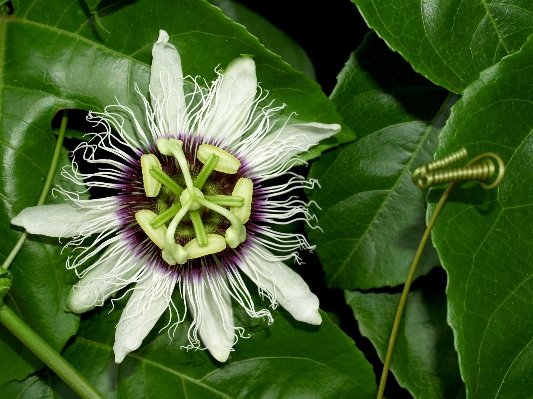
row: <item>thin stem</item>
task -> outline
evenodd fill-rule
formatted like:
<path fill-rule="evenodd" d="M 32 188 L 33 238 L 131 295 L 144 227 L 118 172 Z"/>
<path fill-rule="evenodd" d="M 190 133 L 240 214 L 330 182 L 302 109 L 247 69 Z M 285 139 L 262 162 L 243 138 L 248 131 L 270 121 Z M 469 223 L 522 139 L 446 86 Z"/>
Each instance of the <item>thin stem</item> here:
<path fill-rule="evenodd" d="M 75 391 L 82 399 L 105 399 L 103 395 L 99 392 L 75 369 L 23 321 L 5 304 L 0 304 L 0 322 L 5 326 L 27 347 L 34 353 L 53 371 Z"/>
<path fill-rule="evenodd" d="M 190 211 L 189 213 L 195 232 L 198 244 L 201 247 L 205 247 L 208 243 L 207 234 L 201 218 L 200 214 L 198 210 L 194 211 Z"/>
<path fill-rule="evenodd" d="M 194 186 L 200 190 L 201 190 L 207 179 L 210 175 L 218 163 L 219 157 L 213 154 L 211 154 L 207 159 L 202 168 L 195 181 Z"/>
<path fill-rule="evenodd" d="M 242 207 L 244 204 L 244 200 L 242 197 L 238 196 L 212 195 L 214 196 L 205 195 L 204 198 L 205 199 L 213 203 L 218 205 L 225 206 Z"/>
<path fill-rule="evenodd" d="M 156 229 L 164 225 L 165 223 L 176 215 L 182 207 L 180 202 L 176 201 L 171 207 L 166 210 L 155 217 L 150 223 L 154 229 Z"/>
<path fill-rule="evenodd" d="M 196 198 L 196 202 L 220 214 L 228 219 L 232 225 L 237 225 L 237 226 L 242 224 L 238 218 L 232 213 L 227 209 L 213 203 L 204 199 L 205 198 Z"/>
<path fill-rule="evenodd" d="M 47 177 L 39 199 L 36 205 L 43 205 L 49 193 L 53 180 L 59 159 L 66 130 L 68 119 L 68 109 L 63 110 L 63 114 L 57 140 Z M 15 258 L 20 251 L 22 247 L 29 235 L 25 230 L 5 260 L 2 265 L 3 268 L 8 269 Z"/>
<path fill-rule="evenodd" d="M 402 316 L 413 279 L 424 248 L 430 236 L 432 229 L 456 182 L 452 182 L 448 186 L 441 197 L 433 214 L 427 226 L 418 248 L 412 264 L 401 296 L 393 326 L 386 355 L 378 392 L 377 399 L 383 399 L 386 382 L 394 348 Z"/>
<path fill-rule="evenodd" d="M 169 176 L 163 171 L 159 169 L 155 168 L 151 168 L 149 172 L 155 179 L 172 191 L 175 195 L 179 196 L 183 193 L 184 189 L 180 186 Z"/>

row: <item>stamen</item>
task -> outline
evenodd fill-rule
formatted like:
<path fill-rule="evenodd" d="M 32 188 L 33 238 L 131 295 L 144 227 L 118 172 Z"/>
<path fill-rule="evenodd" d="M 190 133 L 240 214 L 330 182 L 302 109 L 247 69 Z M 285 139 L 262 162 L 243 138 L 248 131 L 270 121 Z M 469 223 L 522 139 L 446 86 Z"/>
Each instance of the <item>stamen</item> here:
<path fill-rule="evenodd" d="M 143 183 L 145 191 L 145 195 L 148 197 L 156 197 L 159 193 L 162 184 L 149 173 L 152 168 L 158 170 L 162 170 L 160 162 L 156 156 L 152 154 L 145 154 L 141 156 L 141 167 L 143 179 Z"/>
<path fill-rule="evenodd" d="M 244 206 L 244 200 L 242 197 L 238 196 L 231 196 L 219 195 L 207 196 L 208 195 L 204 196 L 204 198 L 209 201 L 215 204 L 223 206 L 240 207 Z"/>
<path fill-rule="evenodd" d="M 221 172 L 229 174 L 235 174 L 240 169 L 241 163 L 238 159 L 228 152 L 218 147 L 212 145 L 206 144 L 201 144 L 198 149 L 197 153 L 197 157 L 202 163 L 206 163 L 210 155 L 215 155 L 219 157 L 219 160 L 214 169 Z"/>
<path fill-rule="evenodd" d="M 246 229 L 237 217 L 233 214 L 227 209 L 208 201 L 203 198 L 197 198 L 197 202 L 202 205 L 220 214 L 225 217 L 231 222 L 231 226 L 227 229 L 225 237 L 226 241 L 231 248 L 236 248 L 238 245 L 246 240 Z"/>
<path fill-rule="evenodd" d="M 200 214 L 198 210 L 194 211 L 190 211 L 189 214 L 194 227 L 196 237 L 199 247 L 205 247 L 208 243 L 207 234 L 201 218 Z"/>
<path fill-rule="evenodd" d="M 207 179 L 212 172 L 215 168 L 219 160 L 219 158 L 217 155 L 211 154 L 207 159 L 202 168 L 202 169 L 198 175 L 194 184 L 195 187 L 201 190 Z"/>
<path fill-rule="evenodd" d="M 182 246 L 176 243 L 175 238 L 175 233 L 178 225 L 188 211 L 194 201 L 191 198 L 178 212 L 174 217 L 168 228 L 166 232 L 165 239 L 165 244 L 163 249 L 162 254 L 164 260 L 171 265 L 177 264 L 184 264 L 187 260 L 188 257 L 187 252 Z"/>
<path fill-rule="evenodd" d="M 186 185 L 188 189 L 193 190 L 194 186 L 192 180 L 188 167 L 187 160 L 182 148 L 182 141 L 174 139 L 167 139 L 161 138 L 156 141 L 156 144 L 160 152 L 165 155 L 173 155 L 177 160 L 182 172 Z"/>
<path fill-rule="evenodd" d="M 233 226 L 233 224 L 238 225 L 242 224 L 238 218 L 227 209 L 208 201 L 203 198 L 196 198 L 196 200 L 199 204 L 208 208 L 220 214 L 228 219 L 231 223 Z"/>
<path fill-rule="evenodd" d="M 216 234 L 207 234 L 207 245 L 202 247 L 199 244 L 196 238 L 187 243 L 184 248 L 189 255 L 189 259 L 193 259 L 223 251 L 226 247 L 226 243 L 225 239 L 221 236 Z"/>
<path fill-rule="evenodd" d="M 162 170 L 154 168 L 150 168 L 150 173 L 154 178 L 164 185 L 174 193 L 178 196 L 180 196 L 184 190 L 181 186 L 180 186 L 169 176 Z"/>
<path fill-rule="evenodd" d="M 155 217 L 150 223 L 152 227 L 156 229 L 162 226 L 169 220 L 175 216 L 178 213 L 182 206 L 180 202 L 176 201 L 171 207 L 166 210 Z"/>
<path fill-rule="evenodd" d="M 239 207 L 233 206 L 235 205 L 230 205 L 230 212 L 236 216 L 240 220 L 243 225 L 248 222 L 251 212 L 251 207 L 253 192 L 253 183 L 251 179 L 245 178 L 240 178 L 237 182 L 232 192 L 232 196 L 237 196 L 243 198 L 243 206 Z"/>
<path fill-rule="evenodd" d="M 165 246 L 165 240 L 167 229 L 164 225 L 157 228 L 151 227 L 151 221 L 156 217 L 155 213 L 149 210 L 142 210 L 135 213 L 135 217 L 139 225 L 151 240 L 161 249 Z"/>

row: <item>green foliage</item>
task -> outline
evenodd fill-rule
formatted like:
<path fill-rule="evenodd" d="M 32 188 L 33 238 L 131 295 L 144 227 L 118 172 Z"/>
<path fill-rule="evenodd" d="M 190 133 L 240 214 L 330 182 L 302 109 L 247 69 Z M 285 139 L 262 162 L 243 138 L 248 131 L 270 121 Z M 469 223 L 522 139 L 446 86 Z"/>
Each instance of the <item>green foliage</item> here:
<path fill-rule="evenodd" d="M 464 397 L 464 386 L 459 373 L 458 358 L 453 346 L 453 336 L 451 328 L 446 324 L 446 296 L 443 289 L 435 291 L 434 285 L 414 290 L 410 293 L 396 343 L 391 369 L 400 385 L 408 389 L 415 399 L 440 399 Z M 346 301 L 352 309 L 357 320 L 362 335 L 368 338 L 376 348 L 380 358 L 383 360 L 388 346 L 390 334 L 401 294 L 368 293 L 345 291 Z"/>
<path fill-rule="evenodd" d="M 363 44 L 355 51 L 339 76 L 339 81 L 331 97 L 345 121 L 358 135 L 359 141 L 330 152 L 313 164 L 310 177 L 320 180 L 321 188 L 313 191 L 309 197 L 322 207 L 317 213 L 321 230 L 309 230 L 310 239 L 318 245 L 317 251 L 326 273 L 326 283 L 331 286 L 347 289 L 395 286 L 404 282 L 424 229 L 424 193 L 411 183 L 410 173 L 421 164 L 431 160 L 437 141 L 437 135 L 445 122 L 450 106 L 457 99 L 412 71 L 409 65 L 385 46 L 373 32 L 367 36 Z M 428 246 L 417 275 L 427 273 L 438 261 L 434 250 Z M 387 65 L 396 65 L 392 72 Z"/>
<path fill-rule="evenodd" d="M 367 22 L 387 43 L 390 47 L 401 54 L 419 72 L 435 83 L 457 93 L 463 93 L 468 84 L 472 83 L 481 71 L 497 62 L 503 57 L 518 51 L 533 29 L 533 2 L 526 0 L 511 0 L 502 2 L 478 0 L 443 0 L 431 1 L 409 0 L 352 0 L 357 6 Z"/>
<path fill-rule="evenodd" d="M 375 397 L 374 375 L 370 366 L 348 338 L 322 312 L 323 324 L 319 327 L 296 322 L 286 312 L 274 312 L 275 321 L 270 327 L 264 320 L 250 320 L 243 310 L 236 315 L 249 334 L 249 338 L 241 338 L 227 363 L 223 367 L 212 359 L 206 351 L 188 351 L 179 347 L 188 345 L 187 334 L 190 322 L 182 323 L 176 330 L 174 339 L 170 339 L 167 333 L 157 334 L 168 322 L 166 315 L 161 319 L 143 343 L 143 347 L 138 351 L 129 355 L 122 364 L 116 366 L 112 347 L 115 327 L 123 307 L 117 303 L 110 314 L 111 306 L 107 305 L 83 321 L 75 341 L 65 349 L 64 356 L 107 397 L 142 397 L 161 398 L 176 397 L 199 398 L 240 398 L 255 397 L 259 393 L 265 397 L 293 398 L 298 397 L 324 397 L 370 399 Z M 22 382 L 14 382 L 3 387 L 3 398 L 32 398 L 52 399 L 58 395 L 63 398 L 73 397 L 73 393 L 62 381 L 45 373 Z"/>
<path fill-rule="evenodd" d="M 533 302 L 531 296 L 533 238 L 531 224 L 533 214 L 531 185 L 533 149 L 531 135 L 533 128 L 533 41 L 531 36 L 520 51 L 483 72 L 478 80 L 468 87 L 463 97 L 454 108 L 448 123 L 441 134 L 437 155 L 444 155 L 465 145 L 471 157 L 490 150 L 499 154 L 506 162 L 506 177 L 496 190 L 486 191 L 477 185 L 469 184 L 455 188 L 434 229 L 434 241 L 443 265 L 449 274 L 448 299 L 450 312 L 448 319 L 456 334 L 456 341 L 462 372 L 469 398 L 524 398 L 533 396 L 533 385 L 528 375 L 533 363 L 531 348 Z M 429 199 L 432 204 L 441 190 L 435 190 Z"/>

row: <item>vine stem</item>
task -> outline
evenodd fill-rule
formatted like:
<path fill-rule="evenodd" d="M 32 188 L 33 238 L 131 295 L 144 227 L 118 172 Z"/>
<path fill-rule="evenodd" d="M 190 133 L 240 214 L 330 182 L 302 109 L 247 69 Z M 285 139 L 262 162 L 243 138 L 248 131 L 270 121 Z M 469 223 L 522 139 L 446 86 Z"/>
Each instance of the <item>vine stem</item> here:
<path fill-rule="evenodd" d="M 398 307 L 390 337 L 388 349 L 386 355 L 382 374 L 378 391 L 377 399 L 382 399 L 384 394 L 385 387 L 395 344 L 402 316 L 413 279 L 424 248 L 430 236 L 432 229 L 456 182 L 452 182 L 448 186 L 441 197 L 423 235 L 416 253 L 407 278 Z"/>
<path fill-rule="evenodd" d="M 83 376 L 48 344 L 23 321 L 6 305 L 4 304 L 0 306 L 0 321 L 22 342 L 79 395 L 82 399 L 105 399 Z"/>
<path fill-rule="evenodd" d="M 9 308 L 6 304 L 2 303 L 0 297 L 0 322 L 7 328 L 27 347 L 36 355 L 53 371 L 64 381 L 83 399 L 105 399 L 79 372 L 62 357 Z M 68 119 L 68 110 L 64 110 L 56 144 L 52 160 L 44 186 L 39 199 L 36 205 L 43 205 L 50 191 L 60 155 L 66 130 Z M 8 269 L 19 252 L 29 235 L 26 230 L 21 236 L 8 256 L 2 265 L 3 268 Z"/>
<path fill-rule="evenodd" d="M 62 147 L 68 120 L 68 111 L 66 108 L 63 112 L 61 123 L 55 148 L 52 160 L 44 186 L 36 206 L 43 205 L 49 193 L 53 180 L 61 152 Z M 22 247 L 29 235 L 30 234 L 25 230 L 2 265 L 3 268 L 8 269 L 15 258 L 20 251 Z"/>

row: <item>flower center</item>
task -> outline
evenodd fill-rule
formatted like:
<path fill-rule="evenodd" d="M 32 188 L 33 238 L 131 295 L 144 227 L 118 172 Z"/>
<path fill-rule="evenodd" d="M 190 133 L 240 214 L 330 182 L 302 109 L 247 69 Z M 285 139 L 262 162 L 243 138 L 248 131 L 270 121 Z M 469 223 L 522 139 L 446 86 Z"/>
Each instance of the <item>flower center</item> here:
<path fill-rule="evenodd" d="M 249 220 L 253 190 L 253 182 L 248 178 L 239 178 L 233 189 L 232 195 L 218 195 L 206 183 L 213 171 L 229 174 L 236 174 L 241 166 L 240 161 L 228 152 L 218 147 L 205 144 L 199 146 L 196 156 L 203 164 L 202 168 L 194 179 L 192 175 L 180 139 L 157 139 L 156 145 L 161 154 L 173 157 L 178 163 L 181 173 L 179 177 L 169 175 L 163 171 L 159 159 L 153 154 L 146 154 L 141 157 L 142 176 L 146 196 L 157 199 L 157 213 L 147 209 L 136 212 L 135 216 L 139 225 L 151 240 L 160 248 L 163 259 L 170 265 L 183 264 L 188 260 L 223 251 L 228 244 L 233 249 L 246 240 L 246 229 L 244 225 Z M 231 224 L 225 231 L 225 235 L 213 234 L 221 224 L 222 220 Z M 175 238 L 187 235 L 191 238 L 185 243 L 178 243 Z"/>

